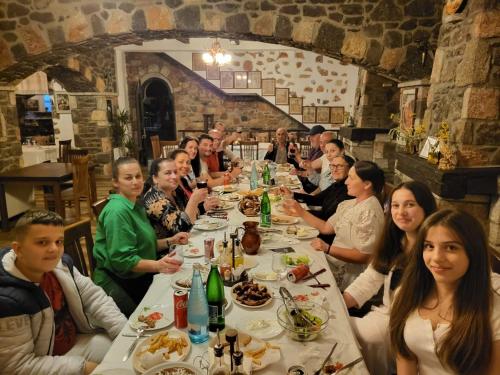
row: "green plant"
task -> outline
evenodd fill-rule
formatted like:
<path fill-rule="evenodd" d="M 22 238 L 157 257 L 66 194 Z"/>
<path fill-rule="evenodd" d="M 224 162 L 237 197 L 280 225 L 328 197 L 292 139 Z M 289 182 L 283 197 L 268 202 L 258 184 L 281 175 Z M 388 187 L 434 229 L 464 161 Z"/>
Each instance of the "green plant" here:
<path fill-rule="evenodd" d="M 399 114 L 390 114 L 390 120 L 399 125 L 389 130 L 388 136 L 401 143 L 405 144 L 408 151 L 414 152 L 418 147 L 421 141 L 425 138 L 426 132 L 426 127 L 424 123 L 422 123 L 415 127 L 405 128 L 401 127 Z"/>
<path fill-rule="evenodd" d="M 128 155 L 135 155 L 136 151 L 136 145 L 130 131 L 130 118 L 128 110 L 119 110 L 115 117 L 111 126 L 112 134 L 112 139 L 113 147 L 117 147 L 120 148 L 124 147 L 128 149 Z"/>

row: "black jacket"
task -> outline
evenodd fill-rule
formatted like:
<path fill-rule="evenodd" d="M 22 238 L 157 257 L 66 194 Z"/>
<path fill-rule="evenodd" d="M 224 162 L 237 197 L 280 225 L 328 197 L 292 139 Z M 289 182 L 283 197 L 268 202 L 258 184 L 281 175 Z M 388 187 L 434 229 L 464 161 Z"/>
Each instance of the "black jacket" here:
<path fill-rule="evenodd" d="M 269 152 L 265 153 L 264 160 L 270 160 L 275 162 L 278 148 L 277 144 L 273 142 L 273 150 Z M 290 142 L 287 141 L 286 143 L 287 161 L 288 163 L 293 165 L 297 168 L 298 168 L 298 164 L 295 159 L 291 158 L 288 157 L 288 151 Z"/>

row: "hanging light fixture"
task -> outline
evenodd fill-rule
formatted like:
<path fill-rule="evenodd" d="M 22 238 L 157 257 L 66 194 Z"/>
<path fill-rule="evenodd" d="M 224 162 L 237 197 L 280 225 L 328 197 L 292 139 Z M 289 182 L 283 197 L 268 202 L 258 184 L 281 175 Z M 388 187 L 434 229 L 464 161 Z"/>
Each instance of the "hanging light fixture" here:
<path fill-rule="evenodd" d="M 230 62 L 232 58 L 230 54 L 226 53 L 222 48 L 217 38 L 216 38 L 211 47 L 209 51 L 202 54 L 202 59 L 207 65 L 211 65 L 215 64 L 220 66 L 226 64 Z"/>

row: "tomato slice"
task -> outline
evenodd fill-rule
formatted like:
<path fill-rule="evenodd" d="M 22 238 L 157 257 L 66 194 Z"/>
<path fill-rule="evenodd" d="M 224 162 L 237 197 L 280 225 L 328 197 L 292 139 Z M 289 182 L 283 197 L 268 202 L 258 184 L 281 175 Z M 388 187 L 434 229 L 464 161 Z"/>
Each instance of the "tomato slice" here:
<path fill-rule="evenodd" d="M 150 314 L 149 313 L 148 318 L 149 318 L 153 320 L 160 320 L 163 316 L 163 314 L 159 312 L 154 312 Z"/>

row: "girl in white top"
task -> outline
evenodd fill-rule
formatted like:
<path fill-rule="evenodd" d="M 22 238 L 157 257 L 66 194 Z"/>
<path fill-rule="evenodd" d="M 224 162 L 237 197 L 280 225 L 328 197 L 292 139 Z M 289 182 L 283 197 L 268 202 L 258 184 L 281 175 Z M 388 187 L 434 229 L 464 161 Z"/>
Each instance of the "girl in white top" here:
<path fill-rule="evenodd" d="M 314 239 L 311 244 L 315 250 L 327 252 L 331 268 L 341 292 L 363 271 L 369 261 L 378 239 L 382 232 L 384 223 L 384 217 L 382 208 L 377 198 L 384 185 L 384 173 L 375 163 L 368 161 L 358 161 L 350 168 L 346 182 L 348 194 L 356 198 L 340 203 L 335 214 L 326 221 L 322 220 L 307 212 L 296 201 L 288 200 L 284 202 L 283 207 L 295 216 L 300 216 L 310 225 L 316 228 L 323 234 L 336 234 L 335 238 L 331 246 L 320 239 Z"/>
<path fill-rule="evenodd" d="M 386 215 L 384 230 L 376 249 L 371 263 L 365 271 L 345 290 L 343 295 L 347 308 L 360 308 L 383 287 L 383 303 L 361 318 L 351 317 L 351 324 L 361 346 L 364 359 L 370 374 L 386 374 L 393 373 L 394 361 L 390 353 L 389 322 L 390 307 L 395 289 L 398 285 L 405 268 L 409 254 L 415 242 L 418 230 L 424 219 L 436 210 L 436 204 L 433 194 L 425 184 L 417 181 L 408 181 L 396 186 L 390 196 L 388 203 L 390 210 Z"/>
<path fill-rule="evenodd" d="M 396 353 L 397 373 L 413 375 L 470 374 L 492 375 L 500 373 L 500 297 L 492 288 L 489 255 L 485 234 L 480 223 L 471 215 L 461 211 L 446 209 L 435 213 L 425 220 L 420 230 L 400 287 L 395 297 L 390 316 L 390 333 L 392 349 Z"/>

